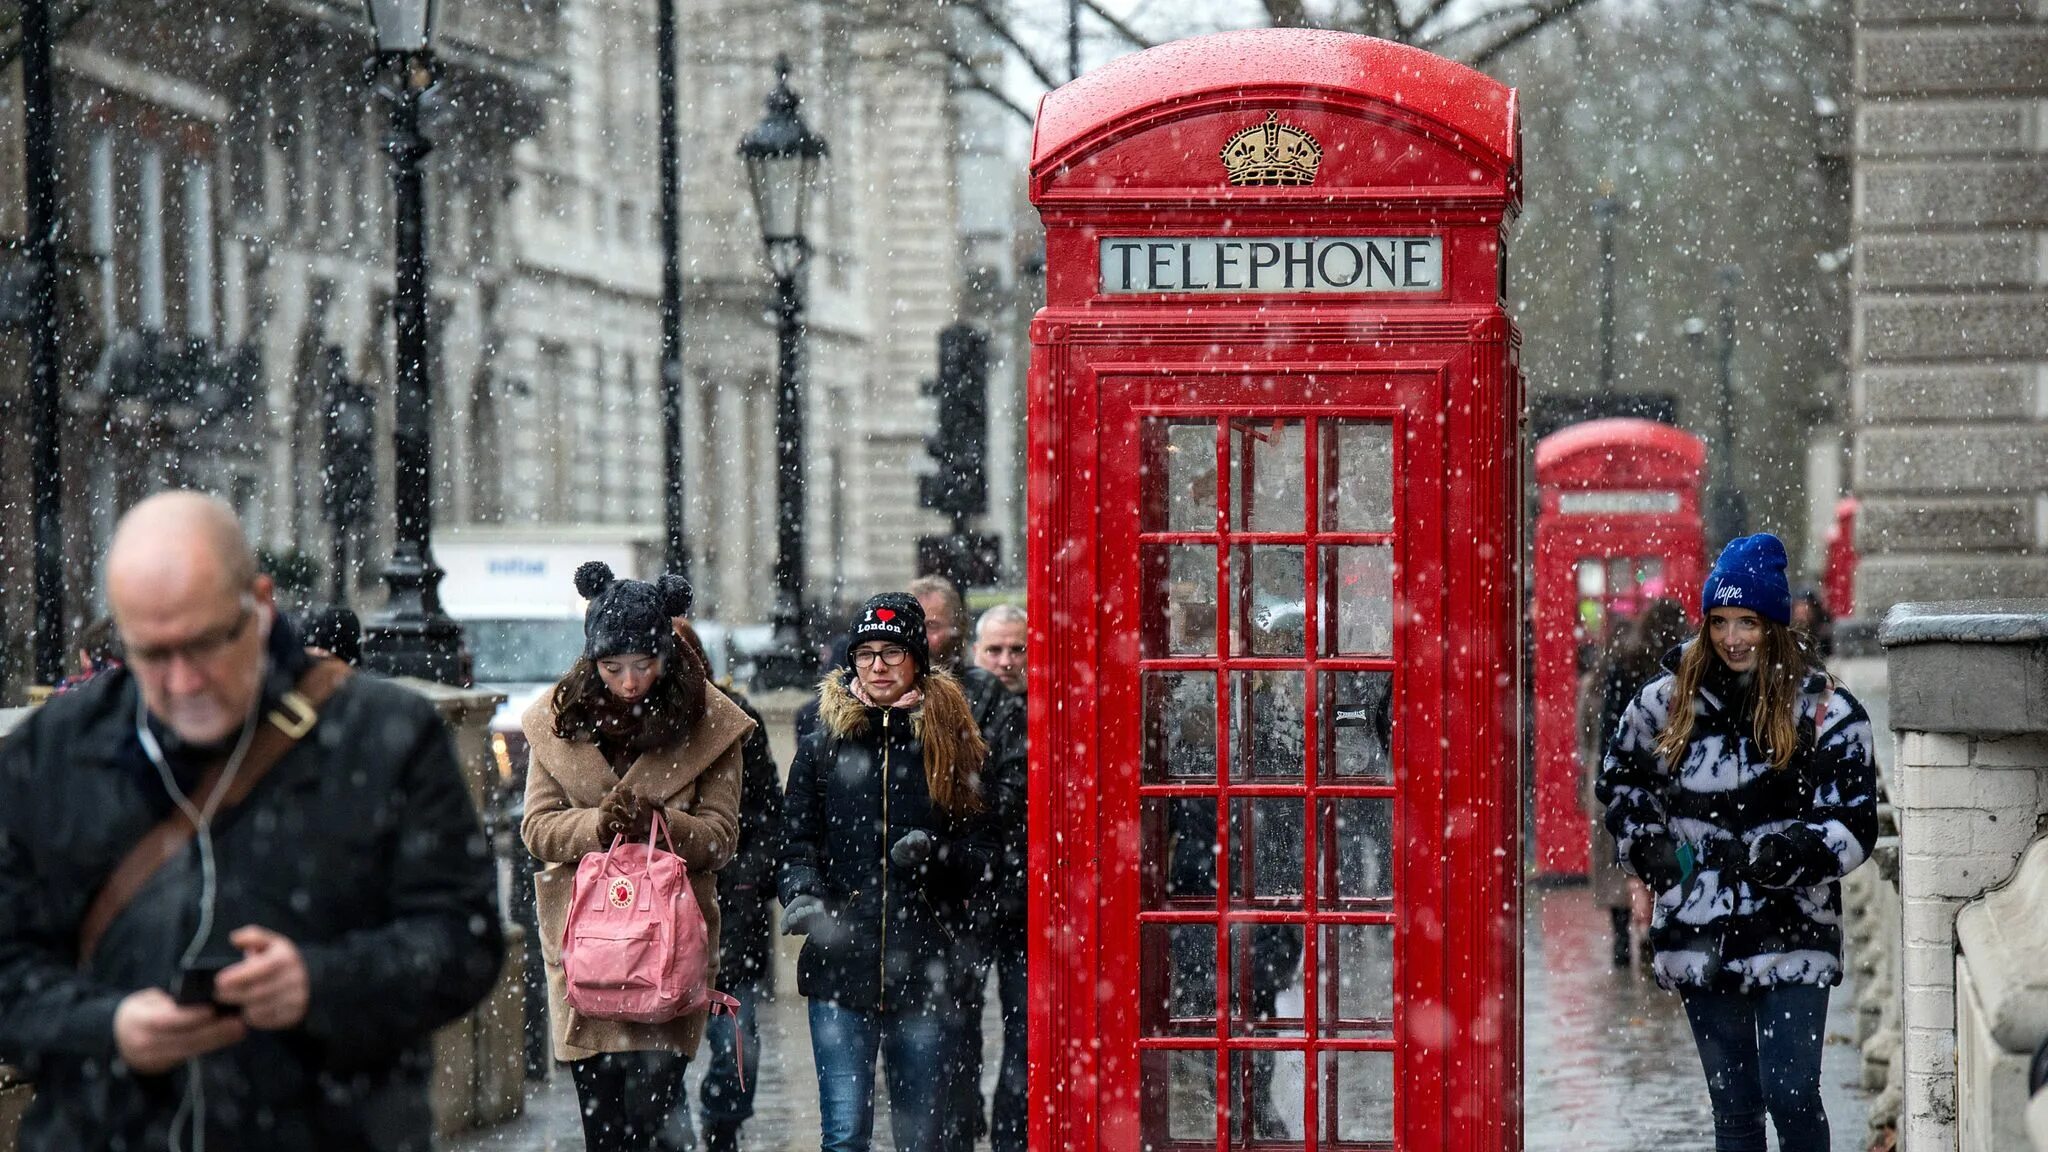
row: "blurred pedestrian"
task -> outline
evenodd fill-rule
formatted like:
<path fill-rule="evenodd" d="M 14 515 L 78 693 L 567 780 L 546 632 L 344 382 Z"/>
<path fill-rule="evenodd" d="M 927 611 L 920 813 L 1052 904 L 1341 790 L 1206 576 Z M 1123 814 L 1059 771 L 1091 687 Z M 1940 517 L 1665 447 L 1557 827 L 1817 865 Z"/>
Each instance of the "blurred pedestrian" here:
<path fill-rule="evenodd" d="M 992 1130 L 981 1092 L 983 1036 L 982 1020 L 1004 885 L 1022 883 L 1022 875 L 1008 876 L 999 871 L 988 876 L 960 907 L 965 919 L 952 926 L 958 1011 L 949 1016 L 952 1037 L 946 1075 L 950 1085 L 941 1136 L 945 1152 L 968 1152 Z M 957 677 L 989 752 L 990 798 L 1012 788 L 1021 800 L 1024 784 L 1025 742 L 1022 698 L 991 671 L 980 666 L 977 648 L 968 642 L 967 611 L 958 587 L 946 576 L 931 574 L 914 579 L 906 588 L 925 612 L 932 665 Z M 1014 811 L 991 805 L 991 833 L 999 840 L 1008 838 L 1013 825 L 1021 839 L 1022 803 Z M 1013 663 L 1021 672 L 1021 657 Z"/>
<path fill-rule="evenodd" d="M 60 681 L 54 688 L 54 693 L 61 694 L 70 691 L 121 664 L 120 649 L 117 631 L 112 616 L 101 616 L 92 621 L 79 636 L 75 653 L 77 670 Z"/>
<path fill-rule="evenodd" d="M 1784 1149 L 1828 1149 L 1829 1130 L 1819 1090 L 1828 989 L 1842 980 L 1840 878 L 1865 862 L 1875 840 L 1877 787 L 1870 722 L 1859 702 L 1820 670 L 1793 630 L 1784 548 L 1775 536 L 1761 534 L 1732 540 L 1703 585 L 1701 628 L 1627 707 L 1610 744 L 1598 786 L 1622 864 L 1657 893 L 1652 928 L 1657 981 L 1681 994 L 1709 1084 L 1717 1152 L 1764 1152 L 1767 1114 Z"/>
<path fill-rule="evenodd" d="M 1791 626 L 1807 637 L 1809 650 L 1821 661 L 1832 658 L 1834 650 L 1833 633 L 1834 629 L 1833 618 L 1819 589 L 1808 586 L 1801 588 L 1793 600 Z"/>
<path fill-rule="evenodd" d="M 120 520 L 105 562 L 106 590 L 127 662 L 37 709 L 0 752 L 0 1049 L 36 1086 L 19 1134 L 22 1150 L 201 1147 L 213 1150 L 426 1149 L 433 1135 L 427 1090 L 431 1033 L 481 1001 L 503 965 L 495 870 L 446 729 L 425 697 L 308 654 L 282 614 L 231 509 L 213 497 L 178 491 L 146 498 Z"/>
<path fill-rule="evenodd" d="M 807 935 L 797 969 L 799 989 L 809 1000 L 809 1020 L 819 1089 L 822 1148 L 828 1152 L 867 1152 L 873 1131 L 873 1088 L 878 1055 L 886 1064 L 894 1141 L 901 1152 L 932 1152 L 940 1146 L 940 1119 L 947 1107 L 949 1016 L 955 1013 L 952 936 L 962 902 L 990 874 L 992 847 L 986 827 L 983 770 L 989 752 L 957 680 L 931 663 L 923 608 L 911 594 L 887 593 L 868 599 L 851 635 L 849 666 L 830 673 L 820 685 L 820 723 L 799 742 L 786 793 L 784 863 L 780 883 L 785 933 Z"/>
<path fill-rule="evenodd" d="M 1604 822 L 1604 812 L 1595 795 L 1597 778 L 1609 744 L 1626 709 L 1643 687 L 1663 673 L 1663 659 L 1687 638 L 1685 610 L 1673 600 L 1651 600 L 1634 620 L 1617 623 L 1601 660 L 1589 674 L 1581 700 L 1582 799 L 1591 827 L 1590 877 L 1597 905 L 1608 909 L 1614 934 L 1613 967 L 1626 969 L 1631 963 L 1630 940 L 1634 917 L 1636 881 L 1621 869 L 1616 859 L 1614 841 Z M 1646 937 L 1643 950 L 1647 968 L 1652 957 Z"/>
<path fill-rule="evenodd" d="M 530 750 L 523 838 L 532 855 L 549 865 L 535 877 L 537 918 L 547 972 L 555 1058 L 569 1064 L 577 1087 L 586 1147 L 593 1152 L 693 1152 L 684 1073 L 704 1034 L 707 1012 L 701 1009 L 658 1024 L 587 1018 L 566 1003 L 561 951 L 577 866 L 589 853 L 605 851 L 621 838 L 651 836 L 654 816 L 664 818 L 675 852 L 683 861 L 714 947 L 719 943 L 721 915 L 713 873 L 726 864 L 735 849 L 745 741 L 756 725 L 708 682 L 708 669 L 696 650 L 678 640 L 671 620 L 690 611 L 690 585 L 674 575 L 652 582 L 618 578 L 600 561 L 578 568 L 574 584 L 586 603 L 584 652 L 569 672 L 528 710 L 522 722 Z"/>
<path fill-rule="evenodd" d="M 718 873 L 718 901 L 721 924 L 717 989 L 739 1001 L 738 1015 L 716 1014 L 707 1023 L 708 1064 L 699 1090 L 705 1152 L 736 1152 L 740 1128 L 752 1116 L 760 1053 L 758 1001 L 773 996 L 772 916 L 769 908 L 780 864 L 782 837 L 782 790 L 761 715 L 737 689 L 724 682 L 713 684 L 756 724 L 742 746 L 742 774 L 736 847 L 732 858 Z M 709 667 L 701 639 L 686 617 L 673 620 L 678 638 Z"/>
<path fill-rule="evenodd" d="M 338 606 L 306 608 L 295 617 L 307 648 L 318 650 L 354 667 L 361 664 L 361 626 L 359 616 L 349 608 Z"/>

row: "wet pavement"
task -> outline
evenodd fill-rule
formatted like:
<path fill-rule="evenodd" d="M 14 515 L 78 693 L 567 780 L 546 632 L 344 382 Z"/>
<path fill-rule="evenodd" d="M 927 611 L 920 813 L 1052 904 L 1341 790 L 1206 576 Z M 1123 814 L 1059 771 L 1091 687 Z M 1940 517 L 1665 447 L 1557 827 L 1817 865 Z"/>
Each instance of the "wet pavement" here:
<path fill-rule="evenodd" d="M 1712 1130 L 1703 1076 L 1678 999 L 1638 974 L 1609 968 L 1609 921 L 1584 887 L 1530 890 L 1526 933 L 1525 1146 L 1533 1152 L 1568 1149 L 1572 1152 L 1710 1152 Z M 818 1147 L 816 1091 L 804 1005 L 793 989 L 795 939 L 785 937 L 779 972 L 784 986 L 775 1001 L 761 1004 L 762 1054 L 755 1117 L 743 1131 L 744 1152 L 791 1152 Z M 582 1147 L 574 1090 L 566 1071 L 558 1068 L 547 1082 L 533 1086 L 526 1116 L 509 1124 L 465 1135 L 443 1145 L 454 1152 L 571 1152 Z M 1852 993 L 1838 989 L 1832 1001 L 1822 1084 L 1833 1129 L 1833 1152 L 1864 1152 L 1867 1097 L 1857 1088 L 1860 1061 L 1853 1043 Z M 991 1084 L 999 1050 L 999 1030 L 992 1005 L 983 1034 L 989 1041 L 985 1069 Z M 889 1149 L 885 1109 L 879 1107 L 875 1148 Z"/>

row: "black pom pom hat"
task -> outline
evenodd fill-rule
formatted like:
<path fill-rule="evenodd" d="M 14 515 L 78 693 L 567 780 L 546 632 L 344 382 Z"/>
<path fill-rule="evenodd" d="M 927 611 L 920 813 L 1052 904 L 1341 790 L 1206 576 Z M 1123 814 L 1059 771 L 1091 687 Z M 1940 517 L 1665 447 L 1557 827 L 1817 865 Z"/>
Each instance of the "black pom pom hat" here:
<path fill-rule="evenodd" d="M 693 592 L 686 578 L 667 574 L 652 582 L 617 578 L 610 567 L 599 560 L 581 564 L 573 577 L 577 592 L 586 599 L 584 658 L 595 660 L 626 654 L 668 655 L 675 641 L 672 618 L 688 615 L 693 603 Z"/>

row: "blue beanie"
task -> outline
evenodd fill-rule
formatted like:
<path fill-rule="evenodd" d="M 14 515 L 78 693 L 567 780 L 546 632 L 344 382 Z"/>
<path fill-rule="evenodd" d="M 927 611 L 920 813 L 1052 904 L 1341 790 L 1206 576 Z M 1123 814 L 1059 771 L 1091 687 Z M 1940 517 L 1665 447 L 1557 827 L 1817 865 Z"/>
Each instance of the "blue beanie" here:
<path fill-rule="evenodd" d="M 1787 575 L 1787 557 L 1782 541 L 1767 532 L 1734 539 L 1726 545 L 1704 585 L 1702 599 L 1702 616 L 1721 606 L 1746 608 L 1782 625 L 1790 625 L 1791 599 Z"/>

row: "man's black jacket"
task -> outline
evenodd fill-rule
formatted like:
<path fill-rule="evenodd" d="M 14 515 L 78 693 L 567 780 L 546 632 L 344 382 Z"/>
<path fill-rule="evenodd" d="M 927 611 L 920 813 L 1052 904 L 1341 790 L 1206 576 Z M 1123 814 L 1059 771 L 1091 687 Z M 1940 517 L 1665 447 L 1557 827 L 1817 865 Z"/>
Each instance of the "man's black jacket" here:
<path fill-rule="evenodd" d="M 316 727 L 276 764 L 242 805 L 213 822 L 220 893 L 207 953 L 237 958 L 227 936 L 242 925 L 262 925 L 295 941 L 310 973 L 309 1015 L 288 1033 L 259 1033 L 202 1060 L 208 1149 L 427 1149 L 431 1132 L 427 1092 L 429 1033 L 479 1002 L 501 970 L 502 946 L 492 861 L 476 814 L 459 775 L 449 734 L 425 698 L 373 677 L 357 674 L 327 702 Z M 161 1148 L 188 1086 L 186 1069 L 161 1076 L 137 1076 L 117 1059 L 112 1018 L 123 995 L 150 986 L 174 988 L 182 951 L 197 927 L 201 871 L 197 842 L 158 871 L 108 929 L 88 967 L 78 966 L 80 918 L 111 869 L 171 804 L 135 733 L 137 687 L 127 671 L 114 671 L 44 705 L 0 749 L 0 1058 L 23 1066 L 37 1086 L 22 1132 L 22 1149 Z M 301 662 L 280 620 L 266 696 L 281 697 Z M 167 753 L 189 779 L 194 759 L 171 741 Z"/>
<path fill-rule="evenodd" d="M 734 855 L 717 874 L 720 921 L 720 987 L 728 993 L 747 984 L 772 993 L 772 917 L 768 903 L 775 897 L 782 847 L 783 800 L 781 783 L 761 715 L 737 689 L 725 692 L 757 725 L 742 747 L 743 768 L 738 840 Z"/>

